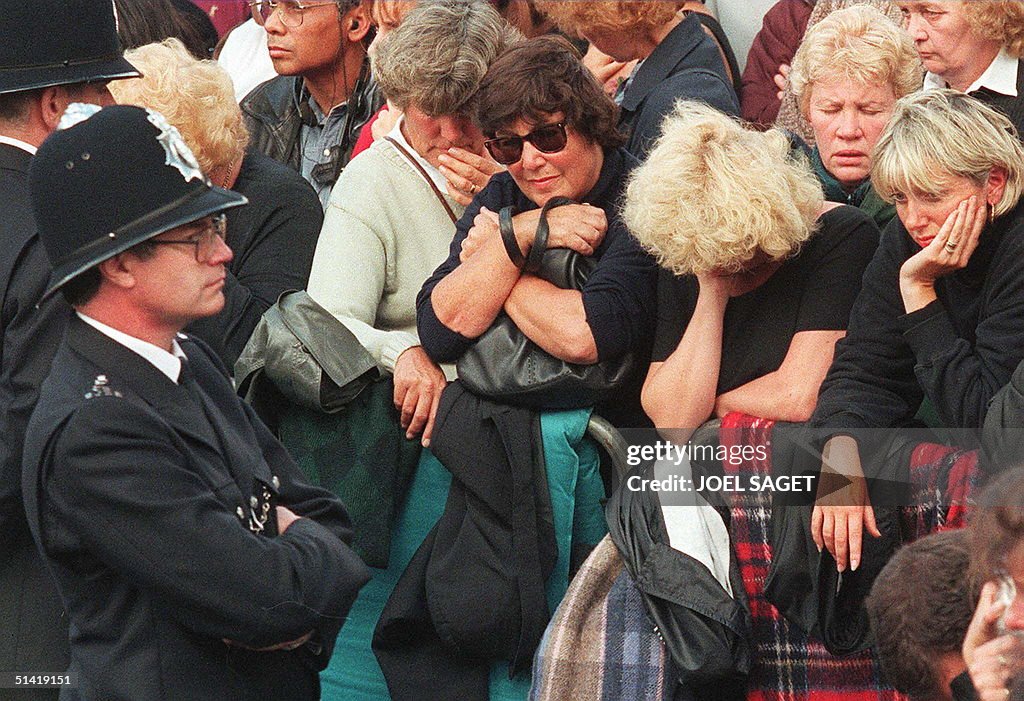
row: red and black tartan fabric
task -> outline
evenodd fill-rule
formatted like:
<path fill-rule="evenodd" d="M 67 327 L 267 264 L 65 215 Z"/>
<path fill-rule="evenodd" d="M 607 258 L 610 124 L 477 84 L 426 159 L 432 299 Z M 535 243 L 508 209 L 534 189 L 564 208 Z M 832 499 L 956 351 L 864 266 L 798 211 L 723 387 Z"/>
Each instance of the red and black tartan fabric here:
<path fill-rule="evenodd" d="M 896 691 L 881 679 L 880 665 L 872 650 L 839 658 L 830 654 L 821 643 L 786 621 L 763 593 L 772 555 L 769 541 L 771 517 L 771 492 L 728 493 L 731 516 L 730 533 L 750 606 L 755 663 L 749 679 L 747 701 L 906 701 L 908 697 Z M 912 540 L 928 532 L 965 526 L 966 507 L 978 481 L 977 454 L 939 445 L 923 444 L 913 451 L 910 473 L 917 506 L 905 509 L 901 520 L 905 540 Z M 723 419 L 720 431 L 722 446 L 767 446 L 767 460 L 751 459 L 735 466 L 724 460 L 726 475 L 739 475 L 742 483 L 754 475 L 771 475 L 771 437 L 773 421 L 732 413 Z"/>

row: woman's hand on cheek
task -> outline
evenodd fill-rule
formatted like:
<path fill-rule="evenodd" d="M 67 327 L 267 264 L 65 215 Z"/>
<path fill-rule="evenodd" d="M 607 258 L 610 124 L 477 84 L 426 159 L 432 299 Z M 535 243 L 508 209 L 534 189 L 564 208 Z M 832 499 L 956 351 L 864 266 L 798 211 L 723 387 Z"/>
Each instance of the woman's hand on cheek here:
<path fill-rule="evenodd" d="M 975 195 L 958 205 L 948 216 L 937 234 L 931 242 L 902 265 L 899 278 L 901 294 L 907 314 L 926 306 L 937 298 L 934 289 L 935 280 L 966 267 L 979 242 L 981 233 L 985 226 L 986 210 Z"/>
<path fill-rule="evenodd" d="M 440 164 L 439 170 L 446 179 L 450 196 L 464 206 L 468 206 L 477 193 L 486 187 L 493 175 L 506 169 L 487 156 L 473 153 L 464 149 L 453 147 L 439 156 Z"/>

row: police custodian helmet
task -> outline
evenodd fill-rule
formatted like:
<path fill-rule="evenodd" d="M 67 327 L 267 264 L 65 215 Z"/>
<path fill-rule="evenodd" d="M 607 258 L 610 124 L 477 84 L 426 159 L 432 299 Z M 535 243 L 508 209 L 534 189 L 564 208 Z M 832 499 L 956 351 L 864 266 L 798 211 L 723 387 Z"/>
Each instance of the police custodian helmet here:
<path fill-rule="evenodd" d="M 54 270 L 43 299 L 88 269 L 148 239 L 173 228 L 248 202 L 244 196 L 211 184 L 176 129 L 160 113 L 140 107 L 116 105 L 105 108 L 73 102 L 55 132 L 48 137 L 30 162 L 29 183 L 33 210 L 41 241 Z"/>
<path fill-rule="evenodd" d="M 0 94 L 59 85 L 100 81 L 139 76 L 139 72 L 123 57 L 117 34 L 112 0 L 20 0 L 16 2 L 3 2 L 0 19 Z"/>

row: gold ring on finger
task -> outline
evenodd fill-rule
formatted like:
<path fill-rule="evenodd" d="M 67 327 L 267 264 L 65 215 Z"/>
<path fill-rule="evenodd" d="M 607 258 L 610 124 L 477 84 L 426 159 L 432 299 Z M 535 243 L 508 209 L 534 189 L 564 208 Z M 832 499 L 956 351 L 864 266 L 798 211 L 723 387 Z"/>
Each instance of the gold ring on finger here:
<path fill-rule="evenodd" d="M 473 196 L 477 193 L 478 189 L 475 183 L 471 183 L 470 186 L 470 192 Z"/>
<path fill-rule="evenodd" d="M 952 252 L 956 250 L 958 246 L 958 242 L 951 242 L 951 241 L 946 243 L 944 247 L 948 251 Z"/>

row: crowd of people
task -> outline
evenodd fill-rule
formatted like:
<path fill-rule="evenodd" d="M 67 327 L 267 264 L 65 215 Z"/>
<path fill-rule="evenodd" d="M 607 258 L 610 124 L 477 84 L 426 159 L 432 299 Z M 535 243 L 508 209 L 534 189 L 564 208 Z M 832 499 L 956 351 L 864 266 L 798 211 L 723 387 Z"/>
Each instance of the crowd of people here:
<path fill-rule="evenodd" d="M 884 673 L 872 691 L 929 699 L 1024 699 L 1024 474 L 1024 267 L 1024 2 L 1001 0 L 778 0 L 746 55 L 738 58 L 711 7 L 684 0 L 263 0 L 216 4 L 178 0 L 34 0 L 0 12 L 0 73 L 0 619 L 0 697 L 91 701 L 157 699 L 733 699 L 754 665 L 740 641 L 710 662 L 708 641 L 742 640 L 747 600 L 732 570 L 726 509 L 708 493 L 694 521 L 665 521 L 668 511 L 620 497 L 627 486 L 616 432 L 642 429 L 680 445 L 728 442 L 722 420 L 741 415 L 787 431 L 808 430 L 816 487 L 804 507 L 773 515 L 813 559 L 809 601 L 846 600 L 844 574 L 859 593 L 848 615 L 871 620 L 863 639 Z M 912 482 L 906 427 L 981 459 L 967 526 L 878 553 L 893 527 L 875 482 Z M 600 664 L 569 684 L 546 665 L 565 630 L 592 624 L 599 609 L 602 627 L 632 641 L 652 679 L 616 675 Z M 234 364 L 263 373 L 259 402 L 241 399 Z M 779 547 L 770 566 L 799 581 L 809 558 Z M 693 461 L 691 477 L 722 474 L 722 461 Z M 304 290 L 302 306 L 284 308 L 290 290 Z M 827 632 L 793 614 L 811 637 Z M 800 471 L 778 457 L 772 472 Z M 647 461 L 636 474 L 666 474 Z"/>

